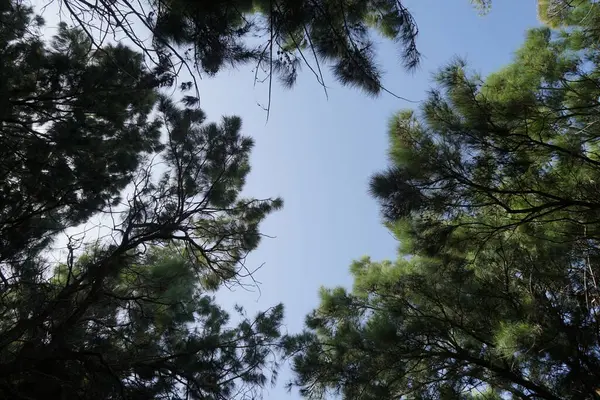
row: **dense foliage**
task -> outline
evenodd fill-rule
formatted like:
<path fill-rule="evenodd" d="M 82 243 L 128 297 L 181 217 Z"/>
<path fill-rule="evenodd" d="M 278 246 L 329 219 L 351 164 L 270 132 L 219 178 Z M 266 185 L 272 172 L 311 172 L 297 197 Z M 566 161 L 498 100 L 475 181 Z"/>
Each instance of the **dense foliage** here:
<path fill-rule="evenodd" d="M 214 301 L 210 293 L 226 282 L 243 279 L 246 255 L 260 242 L 259 225 L 267 215 L 281 206 L 281 200 L 240 197 L 249 168 L 249 156 L 254 141 L 240 133 L 242 123 L 238 117 L 225 117 L 219 124 L 207 123 L 203 112 L 191 104 L 182 108 L 156 91 L 172 78 L 159 68 L 151 71 L 145 67 L 141 55 L 119 44 L 95 49 L 82 31 L 62 25 L 50 44 L 44 42 L 37 31 L 43 21 L 18 2 L 3 2 L 0 11 L 0 151 L 2 159 L 0 189 L 0 316 L 0 397 L 14 399 L 162 399 L 219 399 L 253 395 L 267 382 L 270 367 L 275 367 L 283 307 L 277 306 L 252 318 L 241 310 L 234 321 Z M 99 236 L 76 226 L 96 216 Z"/>
<path fill-rule="evenodd" d="M 43 20 L 34 17 L 30 9 L 16 3 L 4 4 L 0 12 L 0 115 L 2 142 L 0 148 L 2 186 L 0 190 L 0 230 L 3 242 L 0 257 L 3 261 L 16 256 L 23 248 L 66 226 L 83 222 L 93 213 L 112 201 L 118 201 L 119 193 L 129 181 L 132 172 L 139 166 L 141 155 L 159 149 L 159 124 L 149 116 L 157 97 L 155 89 L 161 83 L 154 74 L 144 68 L 141 56 L 122 46 L 106 46 L 100 51 L 91 51 L 89 40 L 79 31 L 67 29 L 63 24 L 49 47 L 42 41 L 38 29 Z"/>
<path fill-rule="evenodd" d="M 258 70 L 264 71 L 269 82 L 274 75 L 286 86 L 293 85 L 302 64 L 309 68 L 321 84 L 325 85 L 323 74 L 324 66 L 330 67 L 336 78 L 344 84 L 356 86 L 372 94 L 379 93 L 382 88 L 381 73 L 374 58 L 376 52 L 371 32 L 375 30 L 388 39 L 398 42 L 405 67 L 413 68 L 418 64 L 419 56 L 416 46 L 417 27 L 409 11 L 399 0 L 310 0 L 277 0 L 271 1 L 251 0 L 198 1 L 192 0 L 100 1 L 93 4 L 84 0 L 63 0 L 66 9 L 77 23 L 86 28 L 86 32 L 93 37 L 101 37 L 114 31 L 124 34 L 155 60 L 168 60 L 175 71 L 180 71 L 181 67 L 211 75 L 228 65 L 253 62 Z M 143 41 L 140 28 L 151 32 L 153 40 L 151 46 Z"/>
<path fill-rule="evenodd" d="M 366 258 L 353 265 L 354 289 L 323 289 L 321 306 L 307 318 L 307 332 L 292 338 L 288 344 L 294 357 L 295 382 L 307 397 L 318 397 L 332 390 L 346 399 L 600 399 L 600 293 L 598 289 L 600 250 L 598 184 L 600 180 L 599 129 L 600 65 L 596 27 L 600 12 L 591 2 L 584 2 L 571 12 L 568 30 L 533 29 L 511 64 L 484 79 L 470 72 L 460 60 L 441 70 L 437 78 L 439 89 L 432 91 L 420 111 L 399 112 L 390 125 L 392 167 L 374 177 L 370 188 L 381 204 L 386 223 L 402 243 L 398 261 L 374 262 Z"/>

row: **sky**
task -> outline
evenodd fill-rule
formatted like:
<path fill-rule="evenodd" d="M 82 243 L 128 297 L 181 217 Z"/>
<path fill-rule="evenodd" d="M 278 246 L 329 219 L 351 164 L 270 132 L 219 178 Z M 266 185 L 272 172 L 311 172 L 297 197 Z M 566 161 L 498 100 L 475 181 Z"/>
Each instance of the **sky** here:
<path fill-rule="evenodd" d="M 199 81 L 201 105 L 210 120 L 218 120 L 224 115 L 239 115 L 243 121 L 243 132 L 253 137 L 256 143 L 251 162 L 252 170 L 245 193 L 260 198 L 281 196 L 285 203 L 283 210 L 269 217 L 262 227 L 262 232 L 269 236 L 248 259 L 249 267 L 264 266 L 253 275 L 260 284 L 260 291 L 223 290 L 218 293 L 218 301 L 228 309 L 238 302 L 252 313 L 283 302 L 286 311 L 285 328 L 288 332 L 300 332 L 305 315 L 318 305 L 319 287 L 352 286 L 349 268 L 351 261 L 368 254 L 375 260 L 395 258 L 397 243 L 382 225 L 377 204 L 368 194 L 368 177 L 387 166 L 387 124 L 392 115 L 399 110 L 416 106 L 386 94 L 374 99 L 355 89 L 341 87 L 330 75 L 326 77 L 329 99 L 308 69 L 302 73 L 292 91 L 273 85 L 270 119 L 258 104 L 267 102 L 267 86 L 258 84 L 255 88 L 252 69 L 248 67 L 224 71 L 217 76 Z M 473 70 L 485 75 L 507 64 L 524 39 L 527 28 L 537 25 L 535 0 L 495 0 L 490 14 L 481 17 L 467 0 L 403 0 L 417 21 L 420 32 L 418 45 L 423 57 L 421 67 L 414 73 L 406 73 L 401 66 L 399 49 L 381 39 L 379 61 L 386 71 L 384 85 L 393 92 L 415 101 L 424 100 L 434 72 L 457 56 L 465 58 Z M 291 376 L 285 367 L 275 388 L 266 388 L 264 399 L 300 399 L 296 392 L 288 393 L 282 386 Z"/>

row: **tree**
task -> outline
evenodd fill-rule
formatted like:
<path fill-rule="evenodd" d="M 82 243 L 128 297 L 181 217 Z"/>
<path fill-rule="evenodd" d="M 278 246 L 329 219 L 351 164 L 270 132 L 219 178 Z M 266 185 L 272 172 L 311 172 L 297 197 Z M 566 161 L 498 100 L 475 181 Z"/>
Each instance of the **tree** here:
<path fill-rule="evenodd" d="M 330 66 L 336 78 L 344 84 L 358 87 L 371 94 L 378 94 L 382 88 L 380 69 L 376 66 L 374 45 L 369 31 L 374 29 L 385 37 L 399 43 L 403 62 L 409 69 L 418 66 L 419 55 L 416 46 L 417 27 L 411 15 L 401 1 L 395 0 L 317 0 L 313 1 L 291 0 L 264 1 L 260 0 L 194 1 L 189 0 L 109 1 L 91 3 L 85 0 L 63 0 L 63 4 L 75 22 L 84 28 L 90 37 L 103 38 L 116 32 L 123 34 L 144 51 L 150 58 L 162 62 L 169 59 L 174 73 L 186 68 L 190 71 L 213 75 L 225 66 L 253 62 L 257 70 L 264 70 L 269 84 L 276 74 L 285 86 L 293 86 L 301 65 L 307 66 L 323 86 L 322 62 Z M 144 43 L 142 30 L 152 34 L 152 45 Z"/>
<path fill-rule="evenodd" d="M 555 28 L 575 26 L 583 24 L 592 27 L 595 21 L 586 21 L 589 16 L 593 13 L 593 19 L 597 18 L 596 4 L 592 1 L 586 0 L 577 0 L 573 1 L 561 0 L 538 0 L 538 16 L 541 21 L 551 27 Z M 590 34 L 597 34 L 590 30 Z"/>
<path fill-rule="evenodd" d="M 54 326 L 50 329 L 37 328 L 36 337 L 26 337 L 22 347 L 13 341 L 4 353 L 0 389 L 4 397 L 17 399 L 48 398 L 73 399 L 89 398 L 108 399 L 155 399 L 168 398 L 213 399 L 254 398 L 267 381 L 269 371 L 277 369 L 279 329 L 283 316 L 281 304 L 250 318 L 240 308 L 238 321 L 231 321 L 229 316 L 198 283 L 199 275 L 206 274 L 205 267 L 197 262 L 181 247 L 150 247 L 145 254 L 126 258 L 103 282 L 100 294 L 83 310 L 88 285 L 99 281 L 86 282 L 91 265 L 109 257 L 103 249 L 92 249 L 72 265 L 60 264 L 51 280 L 29 292 L 51 302 L 67 288 L 79 294 L 62 300 L 65 304 L 55 306 L 48 320 Z M 20 299 L 22 303 L 19 312 L 27 311 L 26 306 L 32 300 Z M 68 319 L 79 312 L 79 316 L 69 323 Z M 19 295 L 14 287 L 10 294 Z M 8 351 L 17 353 L 7 358 Z"/>
<path fill-rule="evenodd" d="M 373 194 L 380 200 L 386 217 L 392 222 L 402 218 L 412 224 L 422 237 L 445 237 L 458 226 L 477 224 L 472 233 L 484 238 L 502 231 L 559 221 L 562 229 L 552 232 L 556 240 L 575 238 L 598 241 L 597 225 L 600 204 L 596 199 L 599 165 L 597 144 L 598 132 L 598 73 L 597 42 L 582 28 L 568 33 L 552 33 L 547 27 L 531 31 L 525 44 L 517 54 L 515 62 L 484 80 L 467 72 L 464 63 L 457 62 L 442 70 L 437 79 L 443 89 L 432 92 L 428 101 L 422 106 L 422 121 L 411 111 L 401 112 L 391 123 L 391 157 L 394 164 L 389 170 L 374 177 L 371 186 Z"/>
<path fill-rule="evenodd" d="M 67 399 L 94 398 L 133 399 L 164 398 L 231 398 L 258 390 L 267 380 L 269 366 L 275 367 L 282 312 L 281 305 L 251 318 L 244 315 L 234 324 L 209 295 L 224 283 L 232 284 L 248 275 L 245 259 L 261 240 L 259 226 L 266 216 L 283 205 L 280 199 L 243 198 L 240 194 L 249 170 L 249 155 L 254 142 L 241 134 L 241 119 L 227 116 L 219 124 L 206 122 L 206 116 L 188 97 L 183 108 L 157 92 L 172 77 L 159 67 L 149 71 L 142 62 L 142 56 L 123 46 L 106 46 L 95 50 L 83 32 L 63 26 L 49 48 L 34 32 L 43 21 L 19 3 L 4 4 L 0 14 L 2 113 L 0 117 L 0 151 L 2 155 L 0 271 L 0 396 L 18 399 L 56 398 Z M 102 237 L 85 242 L 86 230 L 68 235 L 65 258 L 51 249 L 67 231 L 94 216 L 100 218 Z"/>
<path fill-rule="evenodd" d="M 391 168 L 374 176 L 370 189 L 380 202 L 387 226 L 396 234 L 401 246 L 398 260 L 377 263 L 365 258 L 351 266 L 355 281 L 353 290 L 323 288 L 320 306 L 307 319 L 307 331 L 288 340 L 288 348 L 296 375 L 293 385 L 299 386 L 304 396 L 318 398 L 328 391 L 338 392 L 346 399 L 398 398 L 403 399 L 599 399 L 600 333 L 598 278 L 599 269 L 598 194 L 599 165 L 598 144 L 599 71 L 598 46 L 593 26 L 599 13 L 595 8 L 589 8 L 589 19 L 562 32 L 543 28 L 531 30 L 523 47 L 517 53 L 513 63 L 484 79 L 467 71 L 465 63 L 458 61 L 441 70 L 436 80 L 442 88 L 432 91 L 420 112 L 402 111 L 390 122 Z"/>
<path fill-rule="evenodd" d="M 552 28 L 556 28 L 568 26 L 573 24 L 578 25 L 585 21 L 591 9 L 595 7 L 593 1 L 585 0 L 537 0 L 537 13 L 539 21 Z M 492 0 L 472 0 L 472 3 L 483 12 L 488 12 L 492 5 Z"/>
<path fill-rule="evenodd" d="M 34 16 L 30 8 L 11 1 L 0 10 L 0 82 L 2 95 L 0 101 L 1 158 L 0 233 L 3 241 L 0 252 L 0 262 L 19 257 L 20 250 L 69 225 L 77 225 L 108 203 L 119 201 L 118 194 L 129 182 L 142 157 L 159 149 L 159 123 L 150 116 L 157 95 L 155 91 L 165 77 L 143 67 L 142 57 L 123 46 L 107 46 L 94 52 L 89 41 L 81 32 L 62 26 L 49 47 L 42 41 L 37 30 L 43 23 L 42 19 Z"/>
<path fill-rule="evenodd" d="M 597 399 L 600 359 L 598 355 L 600 340 L 597 289 L 585 290 L 586 280 L 593 280 L 598 270 L 598 254 L 586 255 L 573 243 L 558 243 L 536 239 L 527 234 L 516 233 L 491 239 L 483 249 L 477 242 L 433 258 L 417 255 L 408 260 L 402 257 L 395 262 L 373 262 L 367 258 L 353 264 L 352 269 L 355 280 L 351 293 L 342 288 L 321 291 L 321 306 L 307 318 L 308 331 L 293 338 L 288 345 L 295 355 L 293 365 L 296 375 L 294 383 L 307 398 L 321 398 L 328 390 L 339 393 L 345 399 L 549 399 Z"/>

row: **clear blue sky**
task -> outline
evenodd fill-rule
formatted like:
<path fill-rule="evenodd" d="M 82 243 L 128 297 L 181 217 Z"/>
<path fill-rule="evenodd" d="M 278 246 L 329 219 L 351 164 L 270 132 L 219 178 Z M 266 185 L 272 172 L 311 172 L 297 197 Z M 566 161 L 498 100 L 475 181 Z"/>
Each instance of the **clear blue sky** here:
<path fill-rule="evenodd" d="M 413 105 L 386 95 L 373 99 L 356 90 L 342 88 L 329 76 L 329 101 L 308 69 L 301 74 L 296 87 L 290 91 L 274 85 L 270 120 L 266 124 L 265 113 L 256 103 L 266 103 L 266 85 L 254 87 L 251 68 L 225 71 L 216 77 L 200 81 L 202 107 L 212 121 L 223 115 L 239 115 L 243 118 L 244 132 L 256 139 L 247 194 L 258 197 L 282 196 L 285 202 L 285 208 L 263 223 L 263 232 L 276 238 L 266 239 L 247 261 L 250 267 L 265 264 L 254 276 L 260 283 L 261 294 L 240 290 L 219 292 L 218 299 L 227 309 L 239 302 L 251 313 L 282 302 L 286 308 L 286 329 L 291 332 L 301 331 L 305 314 L 318 305 L 318 289 L 322 286 L 352 286 L 348 268 L 352 260 L 368 254 L 374 259 L 395 258 L 397 244 L 381 224 L 377 204 L 367 195 L 367 184 L 370 176 L 387 165 L 387 122 L 394 112 Z M 513 53 L 523 41 L 526 29 L 537 24 L 535 0 L 495 0 L 490 15 L 479 16 L 468 0 L 403 0 L 416 18 L 420 31 L 418 46 L 423 55 L 422 65 L 416 73 L 408 74 L 400 67 L 399 52 L 392 44 L 381 41 L 380 62 L 386 71 L 385 86 L 395 93 L 414 100 L 422 100 L 431 85 L 431 74 L 457 56 L 466 58 L 473 69 L 485 75 L 508 63 Z M 284 368 L 276 388 L 267 388 L 265 399 L 299 399 L 297 393 L 288 394 L 282 386 L 291 376 Z M 45 14 L 50 26 L 56 21 L 50 14 Z M 38 4 L 47 1 L 33 0 Z"/>

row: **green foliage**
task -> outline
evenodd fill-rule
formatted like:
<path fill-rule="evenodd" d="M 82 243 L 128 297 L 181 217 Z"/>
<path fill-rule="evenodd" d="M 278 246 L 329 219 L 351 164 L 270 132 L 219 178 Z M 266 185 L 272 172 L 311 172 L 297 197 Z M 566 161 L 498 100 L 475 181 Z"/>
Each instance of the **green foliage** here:
<path fill-rule="evenodd" d="M 402 111 L 390 122 L 390 169 L 374 176 L 370 190 L 380 202 L 387 225 L 402 243 L 397 261 L 375 262 L 367 258 L 352 265 L 354 289 L 322 289 L 320 306 L 308 316 L 304 333 L 288 338 L 287 344 L 296 374 L 292 383 L 308 398 L 321 398 L 332 391 L 345 399 L 599 399 L 600 372 L 599 298 L 599 203 L 597 199 L 600 168 L 597 144 L 600 137 L 598 125 L 600 66 L 593 22 L 572 23 L 568 31 L 532 30 L 511 64 L 484 79 L 468 71 L 464 62 L 457 61 L 442 69 L 436 79 L 439 86 L 418 111 Z M 592 11 L 587 21 L 595 21 L 597 11 Z"/>
<path fill-rule="evenodd" d="M 582 23 L 588 13 L 593 6 L 594 2 L 587 0 L 537 0 L 538 19 L 546 25 L 552 28 L 557 28 L 572 24 L 578 25 Z M 492 0 L 470 0 L 482 13 L 488 13 L 492 6 Z"/>
<path fill-rule="evenodd" d="M 67 226 L 83 222 L 93 213 L 110 203 L 119 203 L 119 193 L 129 182 L 143 155 L 159 150 L 159 124 L 149 116 L 157 97 L 155 90 L 163 78 L 144 68 L 142 57 L 121 45 L 107 46 L 97 51 L 92 51 L 90 41 L 78 30 L 69 29 L 63 24 L 49 47 L 44 43 L 36 32 L 42 21 L 34 17 L 31 10 L 15 2 L 6 2 L 0 14 L 0 93 L 0 127 L 2 135 L 0 151 L 2 184 L 0 190 L 0 235 L 3 241 L 0 257 L 3 261 L 19 256 L 18 251 Z"/>
<path fill-rule="evenodd" d="M 240 195 L 250 169 L 249 158 L 254 141 L 241 134 L 241 119 L 227 116 L 219 123 L 207 123 L 204 113 L 185 97 L 183 107 L 159 94 L 158 89 L 173 79 L 162 66 L 148 71 L 141 55 L 119 44 L 95 50 L 86 35 L 63 24 L 50 44 L 43 42 L 36 31 L 43 22 L 18 2 L 3 3 L 0 12 L 0 88 L 0 152 L 2 157 L 0 191 L 0 316 L 0 397 L 15 399 L 216 399 L 256 396 L 276 370 L 283 312 L 281 304 L 249 318 L 240 307 L 235 321 L 215 303 L 211 293 L 226 283 L 233 284 L 246 276 L 245 258 L 261 242 L 260 223 L 283 204 L 280 199 L 245 198 Z M 65 255 L 55 252 L 50 243 L 59 244 L 65 230 L 88 220 L 93 216 L 103 217 L 96 241 L 84 240 L 89 231 L 69 235 Z"/>
<path fill-rule="evenodd" d="M 553 224 L 560 220 L 561 229 L 548 230 L 546 234 L 556 241 L 573 236 L 596 240 L 598 234 L 592 222 L 597 220 L 600 204 L 595 200 L 599 175 L 597 149 L 597 121 L 599 92 L 596 83 L 600 72 L 595 47 L 581 46 L 581 30 L 566 34 L 558 34 L 542 28 L 530 32 L 524 46 L 517 53 L 514 63 L 483 80 L 467 71 L 464 63 L 458 61 L 443 69 L 436 78 L 442 89 L 433 91 L 421 110 L 422 120 L 413 113 L 400 113 L 390 129 L 392 169 L 373 177 L 372 192 L 381 202 L 384 214 L 390 222 L 405 219 L 418 231 L 424 246 L 442 242 L 453 230 L 455 239 L 461 235 L 459 227 L 470 225 L 469 235 L 484 237 L 515 228 L 533 229 L 540 224 Z"/>
<path fill-rule="evenodd" d="M 150 0 L 140 3 L 129 1 L 117 2 L 103 2 L 95 5 L 79 0 L 66 0 L 67 10 L 92 34 L 99 33 L 96 23 L 84 22 L 99 17 L 108 29 L 124 31 L 131 38 L 136 38 L 138 34 L 123 23 L 117 25 L 112 15 L 123 15 L 127 21 L 144 26 L 152 32 L 153 44 L 145 49 L 148 54 L 154 53 L 158 60 L 169 60 L 172 69 L 178 70 L 182 64 L 212 76 L 226 66 L 252 62 L 257 69 L 266 71 L 269 82 L 273 76 L 278 77 L 283 85 L 289 87 L 295 83 L 300 67 L 304 65 L 309 68 L 319 82 L 324 85 L 322 71 L 327 67 L 331 68 L 335 77 L 343 84 L 357 87 L 373 95 L 382 90 L 381 73 L 375 58 L 376 49 L 371 33 L 375 31 L 384 37 L 398 43 L 405 68 L 414 69 L 419 63 L 419 53 L 416 47 L 417 27 L 410 13 L 400 0 L 320 0 L 314 1 L 292 0 L 235 0 L 213 1 L 177 0 Z"/>
<path fill-rule="evenodd" d="M 68 330 L 48 332 L 58 349 L 38 346 L 25 374 L 12 371 L 10 385 L 5 382 L 2 389 L 15 398 L 62 398 L 69 399 L 92 398 L 121 398 L 128 399 L 173 398 L 210 399 L 232 398 L 239 392 L 256 395 L 258 389 L 267 382 L 267 369 L 277 367 L 272 347 L 277 344 L 283 309 L 280 305 L 249 319 L 240 308 L 238 322 L 233 324 L 228 314 L 220 308 L 197 282 L 197 266 L 173 248 L 152 247 L 142 256 L 129 258 L 119 269 L 118 275 L 103 281 L 102 295 L 91 304 L 77 322 L 70 324 Z M 84 278 L 90 257 L 70 278 L 75 280 Z M 56 285 L 56 289 L 61 290 L 69 285 L 64 280 Z M 55 311 L 53 322 L 58 323 Z"/>
<path fill-rule="evenodd" d="M 564 0 L 537 0 L 538 10 L 538 17 L 540 21 L 553 28 L 557 28 L 572 25 L 572 24 L 579 25 L 589 16 L 590 12 L 598 12 L 592 9 L 595 7 L 593 1 L 585 0 L 568 1 Z"/>
<path fill-rule="evenodd" d="M 414 256 L 409 260 L 400 259 L 394 263 L 364 260 L 352 268 L 356 283 L 351 293 L 341 289 L 322 291 L 321 306 L 307 318 L 308 331 L 289 340 L 289 349 L 297 352 L 293 364 L 296 375 L 295 383 L 308 398 L 320 398 L 330 390 L 347 399 L 395 398 L 412 399 L 460 399 L 487 398 L 477 392 L 493 391 L 495 398 L 596 399 L 599 360 L 595 353 L 598 346 L 596 307 L 582 289 L 587 267 L 571 243 L 559 245 L 525 236 L 508 236 L 491 239 L 483 249 L 480 243 L 472 243 L 464 257 L 432 259 Z"/>

